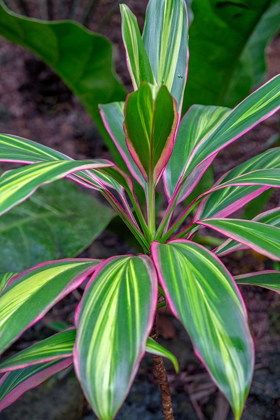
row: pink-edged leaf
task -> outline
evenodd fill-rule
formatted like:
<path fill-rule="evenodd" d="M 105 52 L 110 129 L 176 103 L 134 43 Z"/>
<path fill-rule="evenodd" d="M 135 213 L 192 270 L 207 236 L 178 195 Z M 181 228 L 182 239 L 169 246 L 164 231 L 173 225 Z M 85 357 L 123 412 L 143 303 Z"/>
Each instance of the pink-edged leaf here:
<path fill-rule="evenodd" d="M 0 215 L 6 212 L 23 201 L 35 192 L 38 187 L 66 177 L 71 174 L 86 169 L 99 169 L 114 165 L 112 163 L 106 160 L 80 161 L 53 161 L 34 164 L 26 166 L 22 168 L 10 170 L 2 175 L 0 179 Z"/>
<path fill-rule="evenodd" d="M 73 350 L 76 336 L 76 331 L 73 327 L 53 335 L 32 345 L 21 351 L 15 354 L 0 364 L 0 373 L 21 369 L 26 367 L 51 361 L 61 359 L 72 357 Z"/>
<path fill-rule="evenodd" d="M 151 180 L 155 183 L 157 183 L 168 160 L 172 152 L 175 138 L 178 120 L 178 115 L 175 101 L 169 93 L 165 85 L 158 88 L 152 86 L 144 82 L 137 91 L 129 95 L 125 107 L 125 114 L 124 127 L 127 146 L 132 157 L 146 181 Z"/>
<path fill-rule="evenodd" d="M 135 16 L 131 11 L 125 4 L 121 4 L 120 8 L 122 17 L 122 34 L 124 45 L 126 52 L 127 66 L 131 77 L 134 90 L 137 90 L 142 82 L 147 82 L 155 85 L 155 80 L 149 59 L 146 52 L 140 32 L 137 20 Z"/>
<path fill-rule="evenodd" d="M 7 272 L 5 273 L 1 273 L 0 276 L 0 295 L 5 288 L 10 279 L 18 274 L 19 273 L 13 273 Z"/>
<path fill-rule="evenodd" d="M 50 308 L 72 291 L 78 287 L 96 268 L 100 264 L 100 260 L 80 259 L 66 259 L 40 264 L 12 278 L 0 296 L 0 354 L 26 330 L 42 318 Z"/>
<path fill-rule="evenodd" d="M 196 145 L 187 161 L 184 161 L 184 165 L 180 181 L 182 188 L 185 181 L 194 169 L 212 156 L 215 155 L 224 148 L 250 130 L 259 123 L 275 113 L 280 107 L 280 75 L 277 75 L 254 92 L 238 105 L 209 133 Z"/>
<path fill-rule="evenodd" d="M 46 146 L 34 142 L 23 138 L 6 134 L 0 134 L 0 161 L 9 162 L 24 163 L 28 164 L 37 163 L 59 161 L 66 161 L 70 165 L 69 160 L 73 165 L 74 160 L 70 157 Z M 86 187 L 98 190 L 102 190 L 107 187 L 115 190 L 122 196 L 122 192 L 123 184 L 119 184 L 114 178 L 105 173 L 88 168 L 88 170 L 78 171 L 75 174 L 71 173 L 66 175 L 72 180 Z M 124 172 L 122 171 L 111 162 L 103 160 L 104 164 L 106 161 L 110 167 L 114 167 L 116 172 L 124 174 Z M 127 183 L 131 184 L 128 175 L 126 175 L 126 180 L 125 187 L 127 187 Z"/>
<path fill-rule="evenodd" d="M 6 373 L 0 380 L 0 412 L 13 403 L 25 393 L 41 384 L 54 375 L 71 366 L 73 362 L 73 358 L 68 358 L 64 360 L 58 360 L 24 368 L 11 372 Z"/>
<path fill-rule="evenodd" d="M 271 225 L 280 228 L 280 207 L 277 207 L 277 208 L 270 210 L 264 212 L 256 216 L 253 220 L 259 222 Z M 239 243 L 233 240 L 229 239 L 228 239 L 215 250 L 215 254 L 219 256 L 220 257 L 228 254 L 235 251 L 244 250 L 248 249 L 248 246 Z"/>
<path fill-rule="evenodd" d="M 164 174 L 164 182 L 166 194 L 169 200 L 173 195 L 177 186 L 179 185 L 184 176 L 185 166 L 189 160 L 195 147 L 208 135 L 212 132 L 230 111 L 228 108 L 213 106 L 193 105 L 181 120 L 172 154 L 166 167 Z M 178 202 L 182 201 L 191 191 L 199 181 L 205 171 L 215 158 L 215 155 L 206 160 L 193 171 L 186 180 L 183 188 L 178 199 Z"/>
<path fill-rule="evenodd" d="M 263 271 L 254 273 L 250 273 L 242 275 L 236 276 L 234 278 L 238 285 L 250 285 L 263 287 L 270 290 L 280 293 L 280 273 L 279 271 L 267 270 L 268 271 Z"/>
<path fill-rule="evenodd" d="M 46 146 L 21 137 L 5 134 L 0 134 L 0 161 L 5 162 L 10 162 L 30 164 L 35 163 L 63 160 L 73 160 L 72 158 Z M 75 175 L 68 176 L 73 180 L 89 188 L 97 189 L 101 188 L 100 184 L 95 180 L 90 172 L 83 171 Z"/>
<path fill-rule="evenodd" d="M 280 171 L 279 167 L 274 169 L 266 169 L 258 170 L 241 175 L 228 181 L 216 184 L 213 188 L 205 192 L 192 202 L 180 216 L 173 224 L 170 228 L 168 232 L 164 235 L 164 239 L 169 238 L 169 237 L 185 219 L 192 209 L 205 197 L 217 191 L 222 190 L 229 187 L 242 187 L 239 189 L 246 187 L 259 186 L 264 187 L 264 189 L 272 187 L 280 188 Z M 169 214 L 171 209 L 175 207 L 176 201 L 175 195 L 170 202 L 168 208 Z M 189 232 L 189 227 L 179 233 L 180 237 L 184 237 L 186 231 Z M 199 220 L 194 219 L 194 223 L 200 224 Z M 160 226 L 159 232 L 162 233 L 162 226 Z M 236 205 L 240 206 L 240 202 L 238 200 Z M 235 204 L 232 203 L 233 207 L 230 209 L 233 209 Z M 246 201 L 246 197 L 244 200 Z"/>
<path fill-rule="evenodd" d="M 147 8 L 143 33 L 143 40 L 152 68 L 156 81 L 158 85 L 165 84 L 177 102 L 177 111 L 181 114 L 182 104 L 187 77 L 189 52 L 188 51 L 188 18 L 185 0 L 150 0 Z"/>
<path fill-rule="evenodd" d="M 99 106 L 102 119 L 105 126 L 127 166 L 129 171 L 138 182 L 145 188 L 146 183 L 140 171 L 131 156 L 126 143 L 125 138 L 125 134 L 123 129 L 124 117 L 124 102 L 116 102 Z"/>
<path fill-rule="evenodd" d="M 246 186 L 242 187 L 230 187 L 221 189 L 214 192 L 203 200 L 193 220 L 215 217 L 223 218 L 228 216 L 244 206 L 249 202 L 266 190 L 269 186 Z M 276 148 L 264 152 L 261 154 L 252 158 L 233 169 L 225 176 L 223 176 L 221 181 L 216 184 L 216 187 L 221 183 L 229 182 L 242 175 L 253 171 L 272 168 L 280 168 L 280 148 Z"/>
<path fill-rule="evenodd" d="M 246 397 L 248 393 L 253 374 L 254 356 L 253 344 L 248 325 L 246 311 L 242 298 L 231 275 L 215 255 L 199 245 L 185 240 L 174 240 L 166 244 L 152 243 L 152 256 L 158 272 L 160 282 L 168 300 L 170 307 L 174 314 L 184 325 L 193 343 L 196 354 L 200 359 L 218 386 L 228 399 L 233 409 L 236 419 L 240 419 Z"/>
<path fill-rule="evenodd" d="M 87 399 L 100 419 L 113 419 L 125 398 L 137 371 L 140 361 L 144 354 L 146 342 L 152 325 L 157 303 L 157 277 L 152 261 L 148 256 L 141 255 L 137 257 L 130 256 L 114 257 L 104 261 L 88 284 L 76 314 L 77 336 L 74 352 L 74 361 L 75 369 Z"/>
<path fill-rule="evenodd" d="M 250 248 L 274 260 L 280 261 L 280 228 L 255 221 L 251 221 L 236 219 L 222 219 L 210 218 L 212 219 L 207 219 L 196 221 L 197 224 L 210 228 L 236 241 L 241 243 Z"/>

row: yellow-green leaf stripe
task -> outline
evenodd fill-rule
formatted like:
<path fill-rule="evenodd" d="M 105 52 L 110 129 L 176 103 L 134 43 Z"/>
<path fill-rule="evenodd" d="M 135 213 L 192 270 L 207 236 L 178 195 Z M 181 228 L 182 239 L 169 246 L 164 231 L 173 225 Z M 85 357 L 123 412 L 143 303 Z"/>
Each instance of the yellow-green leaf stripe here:
<path fill-rule="evenodd" d="M 86 289 L 76 316 L 77 336 L 74 352 L 74 363 L 76 371 L 86 397 L 100 420 L 112 420 L 126 396 L 145 350 L 145 346 L 153 321 L 157 300 L 157 277 L 151 259 L 146 256 L 132 257 L 126 256 L 112 258 L 104 262 L 96 272 Z"/>
<path fill-rule="evenodd" d="M 28 328 L 43 317 L 48 310 L 57 302 L 81 284 L 87 276 L 91 274 L 100 263 L 100 260 L 74 259 L 66 259 L 40 264 L 12 278 L 0 296 L 0 354 Z"/>
<path fill-rule="evenodd" d="M 247 321 L 246 311 L 240 294 L 230 274 L 214 254 L 197 244 L 184 240 L 175 240 L 166 244 L 152 243 L 152 255 L 159 275 L 159 279 L 164 290 L 170 306 L 173 312 L 184 325 L 191 338 L 197 355 L 201 360 L 218 386 L 228 399 L 233 409 L 236 419 L 240 419 L 246 397 L 248 393 L 252 377 L 254 358 L 253 345 Z"/>
<path fill-rule="evenodd" d="M 154 84 L 155 82 L 154 77 L 149 59 L 146 52 L 140 32 L 136 17 L 125 4 L 121 4 L 122 26 L 122 33 L 124 44 L 126 51 L 128 69 L 130 73 L 134 89 L 137 90 L 142 82 L 147 82 Z"/>
<path fill-rule="evenodd" d="M 188 56 L 188 24 L 186 6 L 185 0 L 150 0 L 147 9 L 145 23 L 143 33 L 143 40 L 152 68 L 155 77 L 158 84 L 166 85 L 177 103 L 179 113 L 181 108 L 187 74 Z"/>

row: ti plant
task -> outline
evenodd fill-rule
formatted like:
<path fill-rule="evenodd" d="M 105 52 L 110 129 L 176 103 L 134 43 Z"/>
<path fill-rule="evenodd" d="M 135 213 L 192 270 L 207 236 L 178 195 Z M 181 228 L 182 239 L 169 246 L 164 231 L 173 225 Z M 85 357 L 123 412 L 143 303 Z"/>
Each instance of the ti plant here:
<path fill-rule="evenodd" d="M 121 6 L 123 36 L 134 92 L 128 95 L 126 102 L 101 105 L 100 110 L 105 125 L 129 170 L 129 175 L 107 160 L 74 160 L 63 154 L 31 141 L 9 135 L 0 135 L 0 161 L 23 163 L 27 165 L 3 174 L 0 180 L 0 213 L 4 214 L 30 196 L 40 186 L 65 178 L 100 192 L 112 206 L 143 248 L 143 254 L 116 256 L 107 260 L 73 259 L 52 261 L 38 265 L 20 274 L 7 273 L 1 277 L 0 316 L 1 333 L 0 350 L 4 351 L 61 299 L 87 281 L 82 299 L 76 311 L 75 326 L 36 344 L 1 362 L 0 409 L 4 409 L 24 393 L 73 363 L 77 377 L 86 397 L 99 419 L 113 420 L 127 395 L 145 351 L 154 354 L 156 371 L 162 392 L 164 419 L 174 419 L 166 374 L 161 356 L 169 357 L 177 368 L 176 358 L 156 342 L 156 312 L 159 307 L 167 304 L 186 329 L 193 343 L 194 351 L 230 404 L 236 419 L 240 419 L 252 378 L 254 363 L 254 350 L 243 300 L 236 284 L 253 284 L 280 291 L 280 272 L 272 271 L 252 273 L 234 278 L 220 260 L 220 256 L 248 247 L 275 260 L 280 260 L 280 207 L 264 213 L 249 221 L 227 218 L 267 189 L 280 186 L 280 148 L 269 150 L 229 171 L 211 188 L 194 199 L 179 216 L 176 206 L 188 197 L 220 151 L 256 125 L 277 111 L 280 104 L 280 76 L 275 77 L 262 86 L 232 110 L 220 107 L 193 105 L 181 120 L 182 99 L 186 81 L 188 57 L 187 14 L 185 0 L 151 0 L 148 6 L 142 37 L 135 17 L 126 5 Z M 228 238 L 224 244 L 211 251 L 194 242 L 194 233 L 207 227 L 221 233 Z M 155 189 L 162 177 L 168 204 L 158 224 L 155 209 Z M 146 199 L 146 213 L 137 200 L 134 187 L 143 187 Z"/>

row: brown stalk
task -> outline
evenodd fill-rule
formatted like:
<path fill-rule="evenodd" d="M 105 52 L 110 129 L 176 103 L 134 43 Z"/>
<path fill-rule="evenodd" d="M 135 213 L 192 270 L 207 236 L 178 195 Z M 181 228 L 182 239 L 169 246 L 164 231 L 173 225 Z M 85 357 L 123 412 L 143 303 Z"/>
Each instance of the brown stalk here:
<path fill-rule="evenodd" d="M 163 360 L 161 356 L 153 355 L 154 364 L 159 385 L 161 393 L 162 399 L 163 412 L 165 420 L 174 420 L 174 416 L 173 412 L 171 396 L 169 384 L 166 371 Z M 157 334 L 156 317 L 151 332 L 151 339 L 152 337 L 156 342 L 158 338 Z"/>

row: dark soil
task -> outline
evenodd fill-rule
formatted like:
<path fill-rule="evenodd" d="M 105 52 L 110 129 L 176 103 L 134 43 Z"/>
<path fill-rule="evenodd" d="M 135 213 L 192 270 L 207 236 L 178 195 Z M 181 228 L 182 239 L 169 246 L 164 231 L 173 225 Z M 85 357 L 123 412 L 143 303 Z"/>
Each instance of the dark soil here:
<path fill-rule="evenodd" d="M 0 95 L 0 131 L 22 136 L 52 147 L 78 159 L 110 156 L 90 117 L 69 90 L 50 69 L 23 49 L 0 39 L 0 64 L 1 68 Z M 248 310 L 250 324 L 256 347 L 256 364 L 254 380 L 242 420 L 280 420 L 280 297 L 271 291 L 243 286 L 242 291 Z M 178 357 L 181 370 L 179 375 L 175 375 L 171 365 L 166 363 L 170 380 L 176 420 L 201 420 L 205 419 L 224 420 L 233 418 L 227 403 L 210 379 L 205 370 L 193 353 L 190 341 L 186 333 L 168 310 L 164 309 L 160 313 L 158 322 L 160 341 Z M 37 389 L 29 392 L 0 415 L 0 420 L 76 420 L 80 419 L 91 420 L 96 419 L 84 401 L 78 385 L 71 376 L 51 381 Z M 117 420 L 153 420 L 162 419 L 160 395 L 156 385 L 151 357 L 145 356 L 132 389 L 118 416 Z M 274 115 L 228 148 L 216 160 L 214 166 L 216 179 L 234 166 L 263 151 L 267 140 L 277 132 L 279 115 Z M 89 24 L 91 29 L 100 31 L 113 41 L 118 74 L 129 90 L 130 80 L 126 69 L 120 31 L 120 18 L 114 0 L 101 0 Z M 10 354 L 52 334 L 52 330 L 46 326 L 49 321 L 64 321 L 72 324 L 74 311 L 83 290 L 78 290 L 50 311 L 45 320 L 26 332 L 10 350 Z M 112 255 L 133 252 L 133 248 L 111 232 L 105 231 L 83 255 L 95 258 L 105 258 Z M 241 256 L 236 255 L 223 260 L 234 275 L 271 267 L 271 262 L 260 256 L 248 251 Z M 280 65 L 280 37 L 267 49 L 268 63 L 268 79 L 279 72 Z M 138 21 L 142 24 L 147 1 L 130 0 L 126 2 L 138 16 Z M 280 194 L 275 192 L 267 208 L 280 205 Z M 33 17 L 39 17 L 38 3 L 30 0 Z"/>

